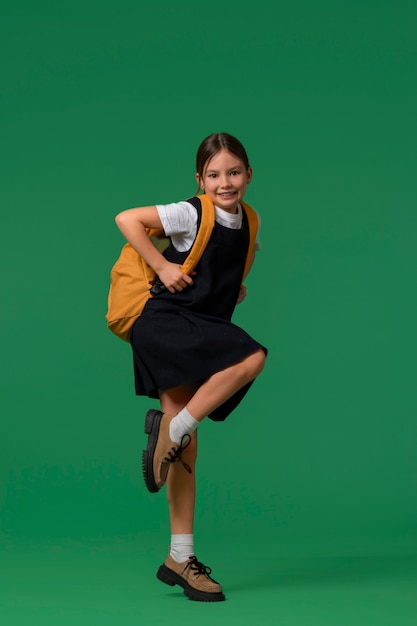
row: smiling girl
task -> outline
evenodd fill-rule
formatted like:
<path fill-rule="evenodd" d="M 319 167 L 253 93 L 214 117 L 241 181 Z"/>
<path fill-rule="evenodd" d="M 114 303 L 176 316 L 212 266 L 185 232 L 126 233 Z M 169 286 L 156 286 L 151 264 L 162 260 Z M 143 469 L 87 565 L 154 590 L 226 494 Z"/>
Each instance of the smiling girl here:
<path fill-rule="evenodd" d="M 193 275 L 183 274 L 181 267 L 196 237 L 202 209 L 198 196 L 172 204 L 148 206 L 127 210 L 116 216 L 116 223 L 127 240 L 155 271 L 162 286 L 160 293 L 149 299 L 142 314 L 135 323 L 131 335 L 134 363 L 136 394 L 159 399 L 161 410 L 149 409 L 145 419 L 145 432 L 148 436 L 147 447 L 143 454 L 143 468 L 145 483 L 149 491 L 156 493 L 166 482 L 171 530 L 170 554 L 157 572 L 158 578 L 169 585 L 180 585 L 188 597 L 194 600 L 211 602 L 225 600 L 221 585 L 210 577 L 211 569 L 195 558 L 193 534 L 196 485 L 197 427 L 206 416 L 215 421 L 223 421 L 234 410 L 264 366 L 267 349 L 230 321 L 236 304 L 244 299 L 246 290 L 242 282 L 248 254 L 254 259 L 255 249 L 249 251 L 249 230 L 247 212 L 252 210 L 242 202 L 247 186 L 252 180 L 252 172 L 245 149 L 236 138 L 226 133 L 215 133 L 203 140 L 197 152 L 196 165 L 196 178 L 200 191 L 206 194 L 215 206 L 215 225 L 209 241 Z M 154 246 L 146 233 L 146 228 L 162 228 L 171 242 L 163 255 Z"/>

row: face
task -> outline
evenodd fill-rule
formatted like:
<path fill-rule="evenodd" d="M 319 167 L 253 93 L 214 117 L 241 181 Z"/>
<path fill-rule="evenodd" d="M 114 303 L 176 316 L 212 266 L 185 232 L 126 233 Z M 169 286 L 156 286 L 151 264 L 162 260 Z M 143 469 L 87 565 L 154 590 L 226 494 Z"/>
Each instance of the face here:
<path fill-rule="evenodd" d="M 252 168 L 246 169 L 245 165 L 239 158 L 227 151 L 222 150 L 212 157 L 206 164 L 202 176 L 196 173 L 196 178 L 200 187 L 218 207 L 231 213 L 236 213 L 238 203 L 243 197 L 245 193 L 247 184 L 251 183 L 252 173 Z"/>

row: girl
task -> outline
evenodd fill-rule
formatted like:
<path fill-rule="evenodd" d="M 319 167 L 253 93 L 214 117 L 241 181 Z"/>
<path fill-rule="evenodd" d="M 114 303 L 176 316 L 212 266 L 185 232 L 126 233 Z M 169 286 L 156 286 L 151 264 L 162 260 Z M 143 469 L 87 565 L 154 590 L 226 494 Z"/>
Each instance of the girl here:
<path fill-rule="evenodd" d="M 264 366 L 267 350 L 230 321 L 236 304 L 244 299 L 247 291 L 241 283 L 248 250 L 248 220 L 240 202 L 253 175 L 245 149 L 237 139 L 226 133 L 215 133 L 203 140 L 197 152 L 196 165 L 196 178 L 200 191 L 206 194 L 215 205 L 215 225 L 209 241 L 195 272 L 190 276 L 182 273 L 181 266 L 196 236 L 201 208 L 198 196 L 185 202 L 129 209 L 116 216 L 116 223 L 127 240 L 155 271 L 159 278 L 160 292 L 149 300 L 130 333 L 133 352 L 136 394 L 160 399 L 161 410 L 148 410 L 145 421 L 145 431 L 148 435 L 147 449 L 143 453 L 143 469 L 146 486 L 150 492 L 158 491 L 166 481 L 171 531 L 170 553 L 156 576 L 169 585 L 179 584 L 190 599 L 201 601 L 220 601 L 225 599 L 220 585 L 210 577 L 211 569 L 199 562 L 194 553 L 193 530 L 195 499 L 195 469 L 197 450 L 197 426 L 207 416 L 216 421 L 223 421 L 239 403 Z M 146 228 L 162 228 L 171 241 L 168 248 L 162 255 L 153 245 L 146 233 Z"/>

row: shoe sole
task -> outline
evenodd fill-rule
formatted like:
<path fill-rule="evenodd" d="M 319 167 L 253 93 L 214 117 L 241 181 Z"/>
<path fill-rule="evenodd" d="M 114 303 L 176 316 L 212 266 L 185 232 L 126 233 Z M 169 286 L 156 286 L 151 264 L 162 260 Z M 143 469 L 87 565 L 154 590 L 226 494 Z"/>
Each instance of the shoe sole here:
<path fill-rule="evenodd" d="M 161 565 L 158 570 L 157 577 L 160 581 L 170 586 L 178 585 L 182 587 L 186 596 L 192 600 L 204 602 L 215 602 L 224 601 L 226 598 L 222 592 L 215 592 L 213 593 L 201 591 L 194 588 L 181 576 L 169 568 L 165 565 Z"/>
<path fill-rule="evenodd" d="M 151 493 L 155 493 L 159 491 L 159 487 L 156 485 L 153 469 L 154 456 L 159 434 L 161 420 L 163 415 L 162 411 L 151 409 L 146 413 L 144 431 L 148 436 L 147 449 L 142 451 L 142 471 L 146 487 Z"/>

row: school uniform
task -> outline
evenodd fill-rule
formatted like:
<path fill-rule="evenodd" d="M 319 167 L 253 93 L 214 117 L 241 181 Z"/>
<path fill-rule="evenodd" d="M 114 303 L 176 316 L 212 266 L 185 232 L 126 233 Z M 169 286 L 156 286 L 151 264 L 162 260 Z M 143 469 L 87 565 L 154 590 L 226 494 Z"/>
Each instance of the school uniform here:
<path fill-rule="evenodd" d="M 159 391 L 186 384 L 201 383 L 210 376 L 243 359 L 259 349 L 267 350 L 239 327 L 230 321 L 237 301 L 246 260 L 249 240 L 249 230 L 245 212 L 240 210 L 241 228 L 231 228 L 219 222 L 216 210 L 216 219 L 212 234 L 203 255 L 195 269 L 196 274 L 193 278 L 193 285 L 187 286 L 183 291 L 172 294 L 166 290 L 148 300 L 142 313 L 133 326 L 131 336 L 133 355 L 136 394 L 159 399 Z M 182 229 L 175 219 L 170 219 L 175 213 L 175 205 L 157 205 L 165 233 L 171 237 L 171 242 L 164 255 L 169 261 L 182 265 L 190 249 L 181 250 L 181 238 L 174 231 Z M 248 383 L 208 416 L 215 421 L 223 421 L 241 401 L 252 383 Z M 195 212 L 196 232 L 201 218 L 201 204 L 197 197 L 187 201 L 189 211 Z M 177 215 L 181 215 L 181 207 L 177 207 Z"/>

